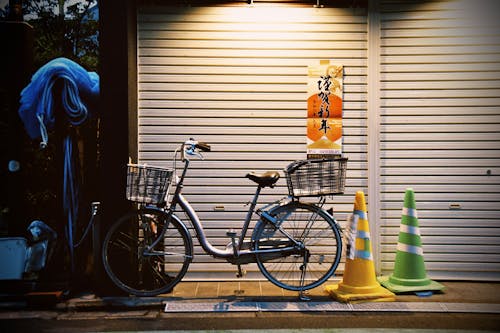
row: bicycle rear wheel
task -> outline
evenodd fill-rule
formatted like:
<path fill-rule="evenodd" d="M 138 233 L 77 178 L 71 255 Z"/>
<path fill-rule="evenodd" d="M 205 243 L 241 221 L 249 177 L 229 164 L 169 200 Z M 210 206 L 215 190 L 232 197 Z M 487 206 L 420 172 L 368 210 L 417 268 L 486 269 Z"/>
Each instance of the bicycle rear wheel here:
<path fill-rule="evenodd" d="M 329 214 L 317 206 L 292 200 L 289 204 L 275 208 L 269 212 L 278 221 L 274 224 L 262 218 L 256 227 L 254 235 L 254 248 L 257 253 L 257 264 L 262 273 L 269 281 L 282 288 L 294 291 L 302 291 L 314 288 L 320 285 L 333 275 L 340 261 L 342 249 L 342 245 L 340 233 L 336 223 Z M 258 250 L 270 250 L 294 246 L 294 243 L 298 250 L 284 252 L 280 255 L 276 254 L 258 254 Z"/>
<path fill-rule="evenodd" d="M 186 228 L 174 215 L 166 226 L 167 214 L 160 210 L 152 208 L 144 208 L 127 214 L 116 222 L 109 230 L 104 240 L 102 252 L 103 265 L 111 280 L 121 289 L 130 294 L 141 296 L 152 296 L 168 292 L 180 281 L 185 274 L 192 259 L 193 246 L 191 238 Z M 151 251 L 145 251 L 148 246 L 152 245 L 162 233 L 166 227 L 163 236 Z"/>

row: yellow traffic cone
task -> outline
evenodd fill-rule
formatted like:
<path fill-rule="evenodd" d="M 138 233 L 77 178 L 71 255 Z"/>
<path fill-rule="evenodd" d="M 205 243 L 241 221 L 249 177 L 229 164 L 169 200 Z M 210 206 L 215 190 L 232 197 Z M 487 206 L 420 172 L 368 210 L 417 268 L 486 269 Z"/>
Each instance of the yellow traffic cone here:
<path fill-rule="evenodd" d="M 381 284 L 388 289 L 396 293 L 410 292 L 435 291 L 440 291 L 444 289 L 443 285 L 428 278 L 426 273 L 419 227 L 414 195 L 414 191 L 410 188 L 406 190 L 405 195 L 399 235 L 395 262 L 394 271 L 390 276 L 383 276 L 378 279 Z"/>
<path fill-rule="evenodd" d="M 365 200 L 363 191 L 356 192 L 351 229 L 351 239 L 356 241 L 347 246 L 348 250 L 343 278 L 339 284 L 326 286 L 325 290 L 329 293 L 331 297 L 339 301 L 344 302 L 395 301 L 395 295 L 391 292 L 380 285 L 376 278 L 375 270 L 372 255 L 369 227 Z"/>

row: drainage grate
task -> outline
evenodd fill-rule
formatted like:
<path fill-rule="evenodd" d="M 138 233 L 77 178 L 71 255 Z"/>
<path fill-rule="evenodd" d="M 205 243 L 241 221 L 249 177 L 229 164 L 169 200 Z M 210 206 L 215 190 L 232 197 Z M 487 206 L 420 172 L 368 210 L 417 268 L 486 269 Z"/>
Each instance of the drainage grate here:
<path fill-rule="evenodd" d="M 245 302 L 233 301 L 231 302 L 208 302 L 204 303 L 190 302 L 170 302 L 164 303 L 164 312 L 169 313 L 217 312 L 221 313 L 230 312 L 445 312 L 468 313 L 500 313 L 500 304 L 474 303 L 446 303 L 424 302 L 378 302 L 355 304 L 349 304 L 333 302 Z"/>
<path fill-rule="evenodd" d="M 476 303 L 441 303 L 446 312 L 454 312 L 475 313 L 500 313 L 500 304 Z"/>
<path fill-rule="evenodd" d="M 254 312 L 258 311 L 257 303 L 253 302 L 221 302 L 203 303 L 181 302 L 169 302 L 165 304 L 164 312 L 173 312 L 177 313 L 182 312 Z"/>

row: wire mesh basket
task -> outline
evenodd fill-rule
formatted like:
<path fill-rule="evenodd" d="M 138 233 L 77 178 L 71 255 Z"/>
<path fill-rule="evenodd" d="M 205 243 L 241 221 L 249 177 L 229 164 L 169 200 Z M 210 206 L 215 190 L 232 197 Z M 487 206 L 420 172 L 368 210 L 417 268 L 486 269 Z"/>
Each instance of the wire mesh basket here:
<path fill-rule="evenodd" d="M 333 159 L 321 159 L 301 160 L 291 163 L 285 170 L 289 194 L 294 197 L 325 196 L 337 194 L 341 194 L 344 192 L 346 172 L 347 158 L 338 157 Z"/>
<path fill-rule="evenodd" d="M 172 169 L 153 167 L 144 165 L 128 164 L 127 167 L 127 182 L 126 195 L 128 200 L 140 203 L 149 204 L 158 204 L 163 202 L 168 191 L 172 179 L 173 171 Z"/>

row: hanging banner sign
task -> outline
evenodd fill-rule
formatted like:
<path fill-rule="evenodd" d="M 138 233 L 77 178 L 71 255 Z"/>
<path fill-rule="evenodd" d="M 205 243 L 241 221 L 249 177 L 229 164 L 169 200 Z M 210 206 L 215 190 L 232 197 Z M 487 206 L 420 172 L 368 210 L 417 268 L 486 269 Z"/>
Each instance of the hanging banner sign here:
<path fill-rule="evenodd" d="M 307 129 L 307 158 L 318 158 L 331 157 L 342 154 L 342 103 L 343 81 L 343 65 L 330 64 L 330 60 L 321 60 L 319 64 L 309 66 L 308 68 Z"/>

